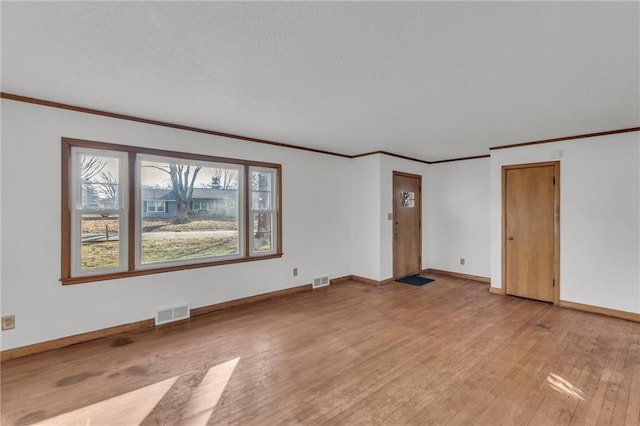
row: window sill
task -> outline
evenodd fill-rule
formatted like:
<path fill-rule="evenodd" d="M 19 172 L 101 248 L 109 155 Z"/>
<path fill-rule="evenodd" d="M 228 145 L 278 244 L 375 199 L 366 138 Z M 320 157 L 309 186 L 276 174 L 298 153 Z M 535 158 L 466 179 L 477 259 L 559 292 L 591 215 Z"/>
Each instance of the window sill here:
<path fill-rule="evenodd" d="M 62 285 L 70 285 L 124 278 L 183 270 L 210 267 L 238 263 L 251 262 L 272 259 L 281 258 L 284 253 L 277 253 L 266 255 L 257 255 L 250 257 L 246 257 L 209 262 L 191 264 L 148 269 L 143 269 L 128 271 L 105 274 L 86 276 L 60 278 Z"/>

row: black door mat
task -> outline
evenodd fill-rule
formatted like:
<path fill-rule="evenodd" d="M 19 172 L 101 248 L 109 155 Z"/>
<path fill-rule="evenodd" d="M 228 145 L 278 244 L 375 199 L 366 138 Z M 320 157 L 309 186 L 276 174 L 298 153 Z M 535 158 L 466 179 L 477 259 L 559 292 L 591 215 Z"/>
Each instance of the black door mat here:
<path fill-rule="evenodd" d="M 416 286 L 421 286 L 435 281 L 436 280 L 420 277 L 422 276 L 416 275 L 412 275 L 414 276 L 409 276 L 399 279 L 396 280 L 396 282 L 413 285 Z"/>

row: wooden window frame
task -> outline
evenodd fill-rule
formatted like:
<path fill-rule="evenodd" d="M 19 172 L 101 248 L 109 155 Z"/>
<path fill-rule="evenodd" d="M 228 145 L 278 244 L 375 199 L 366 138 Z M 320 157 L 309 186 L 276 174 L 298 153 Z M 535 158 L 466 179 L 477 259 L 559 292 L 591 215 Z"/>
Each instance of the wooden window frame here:
<path fill-rule="evenodd" d="M 61 284 L 68 285 L 100 281 L 190 269 L 279 258 L 283 256 L 282 245 L 282 166 L 278 164 L 174 151 L 132 146 L 62 137 L 61 143 Z M 138 181 L 136 174 L 136 158 L 138 154 L 170 157 L 183 160 L 192 160 L 216 163 L 224 163 L 243 166 L 246 174 L 251 167 L 276 169 L 276 182 L 274 187 L 276 216 L 274 223 L 276 227 L 275 234 L 275 251 L 267 254 L 252 253 L 246 240 L 241 256 L 231 259 L 196 261 L 186 264 L 156 267 L 136 268 L 136 219 L 141 207 L 136 204 L 136 188 Z M 127 270 L 118 272 L 102 273 L 92 275 L 72 276 L 71 260 L 72 256 L 72 246 L 71 231 L 72 227 L 71 196 L 72 175 L 71 170 L 72 165 L 71 152 L 73 147 L 101 150 L 126 152 L 128 156 L 128 195 L 126 216 L 127 240 Z M 248 197 L 251 191 L 250 182 L 244 179 L 244 199 L 240 200 L 239 208 L 243 209 L 239 225 L 243 228 L 244 239 L 248 240 L 251 230 L 249 219 L 250 215 L 250 201 Z"/>

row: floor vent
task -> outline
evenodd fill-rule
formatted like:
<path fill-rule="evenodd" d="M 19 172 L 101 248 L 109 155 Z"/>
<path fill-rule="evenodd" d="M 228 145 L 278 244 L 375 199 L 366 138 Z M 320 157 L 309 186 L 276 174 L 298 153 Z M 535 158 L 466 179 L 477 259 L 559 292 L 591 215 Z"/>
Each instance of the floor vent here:
<path fill-rule="evenodd" d="M 167 307 L 159 308 L 156 310 L 155 321 L 155 325 L 159 325 L 175 321 L 186 319 L 190 317 L 190 310 L 188 304 L 183 304 Z"/>
<path fill-rule="evenodd" d="M 321 276 L 323 277 L 318 277 L 313 279 L 313 281 L 312 288 L 316 288 L 328 286 L 330 284 L 329 277 L 327 276 Z"/>

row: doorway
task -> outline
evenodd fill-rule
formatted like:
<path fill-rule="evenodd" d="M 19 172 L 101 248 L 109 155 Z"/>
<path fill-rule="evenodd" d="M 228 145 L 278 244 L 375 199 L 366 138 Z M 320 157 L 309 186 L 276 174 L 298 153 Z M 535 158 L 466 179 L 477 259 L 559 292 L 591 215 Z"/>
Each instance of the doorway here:
<path fill-rule="evenodd" d="M 502 245 L 503 249 L 502 269 L 503 285 L 506 294 L 549 302 L 559 303 L 559 174 L 560 162 L 551 162 L 503 166 L 502 171 L 503 237 Z"/>
<path fill-rule="evenodd" d="M 395 279 L 401 278 L 412 275 L 421 274 L 421 249 L 422 245 L 421 224 L 421 184 L 422 176 L 394 171 L 393 176 L 393 275 Z"/>

